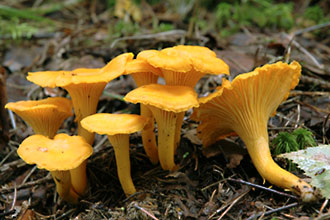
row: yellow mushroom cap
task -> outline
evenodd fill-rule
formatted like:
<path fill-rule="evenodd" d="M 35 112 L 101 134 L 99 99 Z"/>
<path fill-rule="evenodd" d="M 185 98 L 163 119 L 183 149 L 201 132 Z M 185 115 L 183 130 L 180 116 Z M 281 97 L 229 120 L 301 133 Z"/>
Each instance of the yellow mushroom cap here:
<path fill-rule="evenodd" d="M 196 54 L 198 57 L 198 55 L 209 56 L 216 57 L 216 53 L 208 48 L 206 47 L 201 46 L 187 45 L 178 45 L 171 48 L 184 52 L 186 52 L 188 54 Z"/>
<path fill-rule="evenodd" d="M 149 84 L 135 89 L 127 94 L 124 98 L 125 101 L 131 102 L 135 104 L 137 103 L 141 103 L 145 105 L 150 105 L 168 111 L 174 112 L 176 113 L 183 112 L 193 107 L 198 107 L 199 105 L 197 97 L 197 93 L 190 87 L 184 86 L 174 86 L 155 84 Z"/>
<path fill-rule="evenodd" d="M 35 164 L 41 169 L 45 169 L 49 171 L 63 171 L 73 169 L 77 167 L 91 155 L 93 151 L 92 147 L 85 140 L 85 139 L 79 136 L 70 136 L 66 134 L 57 134 L 54 139 L 50 139 L 42 135 L 33 135 L 27 138 L 22 142 L 17 151 L 18 155 L 28 164 Z"/>
<path fill-rule="evenodd" d="M 126 65 L 125 75 L 126 74 L 138 73 L 143 72 L 150 72 L 156 75 L 160 76 L 162 75 L 161 71 L 157 68 L 154 67 L 144 60 L 139 60 L 136 59 L 129 61 Z"/>
<path fill-rule="evenodd" d="M 180 45 L 171 48 L 167 48 L 162 50 L 161 52 L 166 54 L 170 56 L 179 57 L 183 57 L 188 60 L 188 61 L 195 71 L 206 74 L 229 74 L 229 66 L 221 59 L 217 58 L 215 53 L 213 51 L 206 47 L 198 46 L 192 46 Z"/>
<path fill-rule="evenodd" d="M 203 140 L 203 145 L 207 146 L 213 143 L 222 137 L 224 137 L 234 131 L 245 140 L 261 133 L 260 129 L 264 129 L 269 117 L 274 114 L 279 104 L 288 97 L 290 90 L 294 88 L 298 83 L 301 72 L 301 66 L 296 62 L 292 62 L 290 65 L 282 62 L 276 62 L 278 63 L 265 65 L 249 73 L 242 74 L 235 78 L 231 84 L 224 79 L 223 86 L 219 87 L 216 92 L 206 97 L 200 98 L 200 106 L 193 115 L 195 119 L 201 120 L 201 124 L 198 129 L 199 133 L 199 137 Z"/>
<path fill-rule="evenodd" d="M 49 87 L 53 88 L 56 87 L 64 87 L 72 84 L 91 83 L 97 83 L 102 82 L 106 83 L 119 76 L 123 74 L 125 70 L 125 65 L 127 61 L 133 58 L 133 53 L 126 53 L 116 57 L 108 63 L 105 67 L 96 69 L 80 68 L 70 71 L 52 71 L 30 72 L 28 74 L 27 79 L 32 82 L 43 87 Z"/>
<path fill-rule="evenodd" d="M 117 114 L 103 113 L 99 113 L 87 117 L 82 120 L 81 123 L 84 128 L 90 132 L 95 132 L 102 135 L 104 134 L 109 135 L 124 134 L 128 134 L 136 132 L 141 131 L 148 122 L 150 118 L 142 116 L 133 114 Z"/>
<path fill-rule="evenodd" d="M 137 55 L 137 60 L 141 59 L 146 61 L 151 65 L 157 68 L 159 68 L 180 72 L 187 72 L 191 70 L 192 68 L 190 61 L 185 57 L 179 56 L 179 54 L 174 51 L 172 52 L 175 54 L 165 53 L 161 51 L 153 50 L 146 50 L 141 52 Z"/>

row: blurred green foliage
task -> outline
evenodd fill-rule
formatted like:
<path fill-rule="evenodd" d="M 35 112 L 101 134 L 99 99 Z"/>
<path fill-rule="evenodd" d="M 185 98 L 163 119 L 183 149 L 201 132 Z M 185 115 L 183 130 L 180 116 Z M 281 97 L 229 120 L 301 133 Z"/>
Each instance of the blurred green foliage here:
<path fill-rule="evenodd" d="M 153 33 L 167 31 L 178 28 L 183 28 L 181 24 L 187 24 L 186 29 L 192 23 L 203 32 L 214 30 L 223 37 L 229 36 L 239 31 L 243 28 L 257 28 L 260 30 L 281 31 L 279 30 L 290 31 L 293 27 L 302 28 L 330 21 L 329 15 L 325 15 L 323 10 L 320 6 L 317 1 L 312 2 L 303 12 L 303 14 L 295 14 L 294 9 L 294 1 L 256 0 L 224 0 L 220 1 L 204 0 L 187 0 L 181 1 L 171 0 L 167 1 L 161 0 L 130 0 L 135 4 L 143 11 L 142 4 L 144 2 L 160 10 L 165 10 L 161 13 L 174 13 L 179 14 L 180 21 L 158 21 L 157 13 L 155 13 L 152 24 L 148 31 Z M 56 22 L 46 17 L 46 15 L 60 10 L 67 7 L 71 7 L 81 3 L 87 4 L 86 0 L 69 0 L 61 2 L 54 2 L 46 1 L 37 7 L 17 9 L 17 8 L 0 5 L 0 36 L 9 35 L 14 39 L 18 39 L 22 37 L 30 37 L 40 29 L 44 27 L 56 27 Z M 122 36 L 132 35 L 143 32 L 142 28 L 146 28 L 141 20 L 131 19 L 129 15 L 127 19 L 122 19 L 117 17 L 109 22 L 109 34 L 111 38 Z M 103 2 L 105 9 L 113 16 L 113 11 L 116 6 L 116 0 L 107 0 Z M 317 35 L 317 30 L 313 34 Z"/>
<path fill-rule="evenodd" d="M 216 23 L 217 28 L 222 31 L 219 33 L 223 36 L 227 36 L 236 32 L 243 26 L 255 26 L 261 28 L 283 29 L 288 30 L 293 27 L 294 23 L 293 12 L 293 2 L 283 3 L 279 3 L 275 4 L 272 0 L 248 0 L 244 1 L 236 0 L 234 1 L 226 2 L 222 2 L 218 4 L 215 11 Z"/>
<path fill-rule="evenodd" d="M 32 25 L 29 23 L 21 23 L 19 19 L 14 17 L 8 20 L 3 19 L 0 15 L 0 35 L 16 40 L 23 38 L 21 37 L 31 38 L 33 34 L 37 33 L 38 32 L 38 28 L 33 25 Z"/>

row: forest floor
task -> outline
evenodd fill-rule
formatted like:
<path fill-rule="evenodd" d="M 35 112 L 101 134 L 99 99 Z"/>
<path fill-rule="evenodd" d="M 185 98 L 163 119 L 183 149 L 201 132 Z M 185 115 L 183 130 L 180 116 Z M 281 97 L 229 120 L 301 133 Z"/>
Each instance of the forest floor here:
<path fill-rule="evenodd" d="M 189 119 L 191 111 L 187 112 L 182 128 L 182 139 L 175 159 L 180 168 L 175 172 L 163 171 L 159 165 L 152 165 L 145 155 L 139 134 L 130 135 L 130 155 L 132 167 L 132 177 L 138 193 L 126 198 L 118 181 L 113 149 L 105 136 L 96 135 L 93 155 L 88 159 L 87 170 L 89 181 L 89 189 L 78 205 L 71 205 L 60 200 L 56 194 L 55 185 L 49 173 L 27 164 L 18 157 L 16 151 L 20 143 L 34 131 L 15 115 L 9 115 L 1 108 L 2 126 L 0 137 L 0 219 L 153 219 L 330 219 L 330 206 L 325 198 L 311 204 L 304 204 L 289 192 L 271 185 L 263 180 L 254 167 L 242 141 L 237 137 L 218 142 L 207 150 L 202 150 L 202 146 L 196 135 L 197 123 Z M 43 17 L 57 22 L 53 31 L 49 32 L 40 30 L 29 36 L 22 33 L 19 40 L 13 40 L 10 35 L 0 35 L 0 80 L 5 86 L 5 90 L 1 91 L 1 105 L 8 101 L 33 100 L 53 96 L 67 96 L 66 92 L 59 88 L 52 89 L 39 87 L 26 80 L 27 72 L 46 70 L 71 70 L 79 67 L 92 68 L 102 67 L 114 57 L 125 52 L 137 53 L 147 49 L 160 49 L 180 44 L 200 45 L 209 47 L 230 66 L 230 80 L 241 73 L 252 71 L 255 67 L 280 60 L 298 61 L 302 66 L 302 74 L 299 84 L 290 94 L 287 100 L 280 105 L 275 116 L 270 119 L 268 126 L 270 143 L 280 131 L 290 132 L 298 128 L 304 128 L 312 132 L 317 144 L 329 144 L 330 130 L 330 50 L 329 25 L 312 25 L 307 28 L 293 29 L 289 31 L 275 30 L 262 31 L 258 29 L 242 27 L 239 31 L 224 39 L 212 30 L 201 32 L 191 26 L 194 22 L 185 22 L 177 15 L 166 11 L 165 6 L 159 3 L 154 5 L 144 2 L 143 17 L 137 32 L 133 12 L 130 18 L 132 22 L 123 25 L 118 34 L 109 27 L 113 24 L 116 28 L 121 19 L 119 15 L 115 16 L 93 1 L 71 1 L 76 3 Z M 124 102 L 120 98 L 136 86 L 130 76 L 123 76 L 107 84 L 98 106 L 98 112 L 117 113 L 139 113 L 138 106 Z M 212 91 L 221 84 L 221 76 L 206 76 L 199 81 L 195 88 L 200 95 Z M 66 120 L 59 132 L 74 134 L 76 127 L 73 117 Z M 158 22 L 163 21 L 174 26 L 171 30 L 154 30 L 151 16 L 155 16 Z M 300 170 L 291 171 L 305 180 L 311 180 Z M 275 157 L 276 161 L 287 170 L 287 163 Z M 15 8 L 25 8 L 22 2 Z M 314 35 L 315 30 L 322 34 Z"/>

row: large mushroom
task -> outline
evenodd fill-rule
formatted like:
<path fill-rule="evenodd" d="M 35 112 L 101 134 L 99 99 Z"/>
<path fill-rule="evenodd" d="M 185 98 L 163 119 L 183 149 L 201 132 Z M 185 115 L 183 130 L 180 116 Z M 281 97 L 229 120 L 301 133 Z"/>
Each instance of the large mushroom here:
<path fill-rule="evenodd" d="M 201 122 L 196 131 L 203 142 L 204 148 L 232 133 L 236 132 L 244 142 L 254 165 L 262 177 L 271 183 L 300 195 L 301 199 L 306 202 L 315 200 L 314 190 L 311 186 L 296 176 L 278 166 L 273 160 L 270 153 L 268 139 L 267 124 L 269 117 L 273 115 L 280 103 L 288 97 L 289 91 L 295 87 L 298 83 L 301 72 L 301 66 L 296 62 L 292 62 L 290 65 L 280 62 L 274 64 L 262 66 L 249 73 L 239 75 L 230 83 L 224 79 L 223 85 L 217 89 L 217 91 L 206 97 L 200 98 L 200 107 L 195 110 L 193 117 Z"/>
<path fill-rule="evenodd" d="M 145 61 L 143 60 L 137 60 L 135 59 L 128 62 L 126 66 L 125 74 L 130 74 L 133 78 L 138 88 L 139 87 L 145 85 L 152 84 L 156 84 L 159 76 L 162 74 L 159 69 L 155 68 Z M 141 132 L 142 140 L 145 151 L 151 162 L 154 164 L 158 163 L 159 159 L 158 158 L 158 153 L 155 134 L 154 129 L 155 131 L 154 122 L 154 118 L 150 110 L 142 103 L 140 106 L 140 114 L 146 117 L 150 117 L 151 119 L 148 124 Z"/>
<path fill-rule="evenodd" d="M 45 169 L 51 172 L 53 178 L 56 184 L 56 188 L 59 195 L 62 199 L 71 203 L 77 203 L 79 195 L 71 188 L 71 178 L 69 170 L 76 168 L 92 154 L 93 150 L 91 146 L 85 141 L 85 139 L 79 136 L 69 136 L 66 134 L 58 134 L 52 139 L 42 135 L 36 134 L 25 139 L 20 145 L 17 151 L 18 155 L 28 164 L 36 164 L 39 169 Z"/>
<path fill-rule="evenodd" d="M 140 131 L 148 124 L 149 118 L 142 116 L 131 114 L 117 114 L 103 113 L 99 113 L 87 117 L 82 120 L 81 123 L 84 128 L 91 132 L 95 132 L 102 135 L 104 134 L 108 136 L 108 138 L 114 149 L 116 161 L 117 169 L 118 176 L 123 190 L 127 196 L 134 194 L 136 191 L 134 184 L 131 177 L 130 161 L 129 156 L 129 134 L 134 133 Z"/>
<path fill-rule="evenodd" d="M 198 106 L 197 94 L 191 87 L 183 86 L 174 86 L 155 84 L 149 84 L 135 89 L 127 94 L 124 98 L 124 100 L 135 104 L 140 103 L 148 107 L 151 111 L 157 123 L 158 133 L 158 153 L 160 164 L 164 170 L 173 170 L 177 168 L 174 161 L 175 139 L 175 133 L 178 129 L 176 128 L 177 124 L 177 117 L 189 109 Z"/>
<path fill-rule="evenodd" d="M 90 115 L 96 113 L 97 106 L 99 98 L 108 82 L 116 78 L 124 73 L 126 63 L 133 58 L 133 53 L 126 53 L 116 57 L 108 63 L 105 67 L 98 69 L 85 69 L 81 68 L 70 71 L 46 71 L 29 73 L 27 79 L 32 82 L 43 87 L 61 87 L 68 91 L 72 100 L 77 122 L 78 122 L 78 135 L 84 137 L 89 144 L 92 144 L 94 140 L 94 134 L 81 127 L 80 121 L 85 117 Z M 85 162 L 75 169 L 71 170 L 71 178 L 72 184 L 77 193 L 81 195 L 84 194 L 87 185 L 86 168 L 86 162 Z"/>
<path fill-rule="evenodd" d="M 53 98 L 47 98 L 42 100 L 32 101 L 33 100 L 25 101 L 11 102 L 6 104 L 5 107 L 16 113 L 18 115 L 29 125 L 30 125 L 36 134 L 40 134 L 48 137 L 53 138 L 61 125 L 66 118 L 73 115 L 72 110 L 72 104 L 71 100 L 65 98 L 59 97 L 55 97 Z"/>
<path fill-rule="evenodd" d="M 216 53 L 206 47 L 198 46 L 179 45 L 174 47 L 164 49 L 160 51 L 154 50 L 146 50 L 141 52 L 137 55 L 137 59 L 146 61 L 153 66 L 160 69 L 167 85 L 186 86 L 194 88 L 196 84 L 204 75 L 209 74 L 217 75 L 220 74 L 229 74 L 229 66 L 222 60 L 216 57 Z M 179 145 L 180 139 L 180 131 L 184 116 L 184 112 L 177 117 L 177 128 L 175 140 L 175 148 Z"/>

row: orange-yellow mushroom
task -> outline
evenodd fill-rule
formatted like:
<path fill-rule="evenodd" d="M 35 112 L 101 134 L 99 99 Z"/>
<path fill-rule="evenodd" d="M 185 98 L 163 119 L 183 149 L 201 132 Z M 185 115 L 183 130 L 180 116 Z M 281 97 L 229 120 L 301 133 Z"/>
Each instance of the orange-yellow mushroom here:
<path fill-rule="evenodd" d="M 194 88 L 200 78 L 207 74 L 211 74 L 215 75 L 222 74 L 229 74 L 229 66 L 222 60 L 216 57 L 216 55 L 213 51 L 206 47 L 198 46 L 179 45 L 174 47 L 164 49 L 160 51 L 154 50 L 148 50 L 140 52 L 137 56 L 137 60 L 144 60 L 153 66 L 160 69 L 163 77 L 167 85 L 186 86 Z M 177 122 L 175 140 L 175 150 L 180 142 L 180 130 L 184 117 L 184 113 L 177 116 Z"/>
<path fill-rule="evenodd" d="M 40 134 L 48 137 L 53 138 L 63 122 L 67 118 L 73 115 L 72 110 L 72 104 L 71 100 L 65 98 L 59 97 L 55 97 L 53 98 L 47 98 L 42 100 L 32 101 L 25 101 L 11 102 L 6 104 L 5 107 L 16 113 L 18 115 L 31 126 L 36 134 Z"/>
<path fill-rule="evenodd" d="M 124 192 L 128 196 L 134 194 L 136 191 L 134 184 L 131 177 L 131 172 L 129 154 L 129 134 L 134 133 L 140 131 L 148 124 L 149 118 L 142 116 L 131 114 L 119 114 L 99 113 L 87 117 L 82 120 L 81 123 L 84 128 L 91 132 L 95 132 L 102 135 L 103 134 L 107 135 L 109 140 L 112 145 L 114 149 L 117 167 L 117 171 L 120 182 Z"/>
<path fill-rule="evenodd" d="M 90 156 L 93 151 L 92 147 L 85 141 L 85 139 L 79 136 L 69 136 L 66 134 L 58 134 L 52 139 L 42 135 L 36 134 L 38 135 L 33 135 L 27 138 L 22 142 L 17 151 L 18 155 L 28 164 L 36 164 L 39 169 L 45 169 L 50 171 L 56 184 L 57 191 L 61 198 L 66 201 L 72 203 L 78 203 L 78 196 L 71 186 L 71 178 L 69 170 L 76 168 Z"/>
<path fill-rule="evenodd" d="M 313 188 L 308 184 L 296 176 L 281 168 L 273 161 L 270 153 L 268 139 L 267 124 L 269 117 L 273 115 L 280 103 L 288 97 L 289 91 L 295 87 L 298 83 L 301 72 L 301 66 L 296 62 L 292 62 L 290 65 L 280 62 L 274 64 L 262 66 L 249 73 L 239 75 L 231 83 L 224 79 L 222 86 L 218 88 L 216 92 L 206 97 L 200 98 L 200 107 L 194 110 L 194 119 L 200 121 L 197 132 L 203 143 L 205 148 L 218 140 L 230 135 L 232 132 L 236 132 L 244 142 L 254 165 L 262 177 L 274 185 L 287 189 L 299 195 L 303 201 L 309 202 L 316 199 Z"/>
<path fill-rule="evenodd" d="M 148 107 L 151 111 L 157 123 L 158 133 L 158 154 L 160 163 L 163 169 L 172 171 L 177 168 L 174 161 L 175 139 L 176 126 L 177 126 L 176 120 L 178 116 L 193 107 L 198 107 L 197 93 L 192 88 L 185 86 L 174 86 L 154 84 L 150 84 L 138 88 L 128 93 L 124 98 L 124 100 L 135 104 L 140 103 Z"/>
<path fill-rule="evenodd" d="M 86 130 L 81 127 L 80 121 L 85 117 L 95 113 L 96 111 L 99 98 L 108 82 L 118 77 L 124 73 L 126 63 L 133 58 L 133 53 L 126 53 L 116 57 L 108 63 L 105 67 L 98 69 L 85 69 L 81 68 L 70 71 L 46 71 L 29 73 L 27 79 L 32 82 L 43 87 L 61 87 L 68 91 L 72 100 L 77 122 L 78 122 L 78 135 L 84 137 L 89 144 L 92 144 L 94 140 L 94 134 Z M 72 184 L 75 190 L 79 195 L 83 195 L 85 192 L 87 184 L 86 169 L 86 161 L 78 167 L 70 171 Z"/>
<path fill-rule="evenodd" d="M 138 88 L 139 87 L 144 85 L 153 84 L 157 84 L 158 76 L 162 75 L 159 69 L 155 68 L 143 60 L 137 60 L 135 59 L 128 62 L 126 66 L 125 74 L 130 74 L 133 78 Z M 150 117 L 151 119 L 148 124 L 141 132 L 142 140 L 145 151 L 151 162 L 154 164 L 158 163 L 159 159 L 158 158 L 158 153 L 156 139 L 154 130 L 155 130 L 154 122 L 154 118 L 151 111 L 142 103 L 140 106 L 140 114 L 146 117 Z"/>

